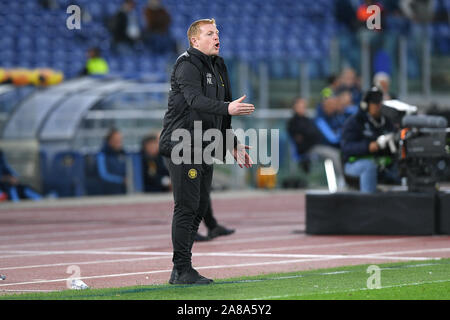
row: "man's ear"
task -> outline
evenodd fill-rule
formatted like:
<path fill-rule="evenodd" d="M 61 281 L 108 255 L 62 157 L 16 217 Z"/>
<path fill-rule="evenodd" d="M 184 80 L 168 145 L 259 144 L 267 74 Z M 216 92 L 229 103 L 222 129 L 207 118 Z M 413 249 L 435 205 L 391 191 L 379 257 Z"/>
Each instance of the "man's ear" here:
<path fill-rule="evenodd" d="M 193 47 L 195 47 L 196 43 L 197 45 L 197 41 L 196 37 L 191 37 L 191 40 L 190 38 Z"/>

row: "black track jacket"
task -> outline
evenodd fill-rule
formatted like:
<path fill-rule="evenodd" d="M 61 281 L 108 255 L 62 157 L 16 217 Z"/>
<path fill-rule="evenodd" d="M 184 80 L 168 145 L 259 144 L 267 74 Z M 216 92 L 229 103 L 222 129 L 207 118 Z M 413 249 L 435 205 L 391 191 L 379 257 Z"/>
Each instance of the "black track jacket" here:
<path fill-rule="evenodd" d="M 226 137 L 225 133 L 226 129 L 231 129 L 231 117 L 228 113 L 228 107 L 229 103 L 232 99 L 230 83 L 226 66 L 223 59 L 217 56 L 211 57 L 194 48 L 190 47 L 186 52 L 179 56 L 173 68 L 171 76 L 171 86 L 168 101 L 168 109 L 165 114 L 163 122 L 163 129 L 161 133 L 159 145 L 161 154 L 167 157 L 170 157 L 173 146 L 179 142 L 171 142 L 171 135 L 174 130 L 183 128 L 189 130 L 193 138 L 194 121 L 202 121 L 202 128 L 203 132 L 211 128 L 215 128 L 221 130 L 223 137 Z M 233 134 L 234 147 L 238 141 Z M 225 157 L 225 143 L 223 143 L 224 152 L 222 152 Z M 203 147 L 209 143 L 203 143 Z"/>

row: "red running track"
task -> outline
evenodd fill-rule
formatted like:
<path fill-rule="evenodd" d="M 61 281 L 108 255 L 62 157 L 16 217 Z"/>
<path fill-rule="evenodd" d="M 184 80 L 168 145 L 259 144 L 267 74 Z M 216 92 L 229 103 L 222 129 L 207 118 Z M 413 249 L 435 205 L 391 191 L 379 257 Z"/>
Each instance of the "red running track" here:
<path fill-rule="evenodd" d="M 7 276 L 6 281 L 0 281 L 0 293 L 62 290 L 66 289 L 67 280 L 75 270 L 79 270 L 81 279 L 92 288 L 116 287 L 167 283 L 172 268 L 171 257 L 171 218 L 173 206 L 170 195 L 157 197 L 141 196 L 135 201 L 131 197 L 115 198 L 82 199 L 13 206 L 0 208 L 0 273 Z M 194 245 L 193 265 L 204 275 L 215 279 L 278 272 L 285 272 L 359 264 L 419 260 L 450 257 L 450 236 L 312 236 L 304 234 L 305 211 L 304 194 L 300 192 L 245 192 L 247 193 L 213 194 L 214 213 L 220 224 L 237 229 L 235 234 Z M 202 224 L 200 232 L 206 233 L 206 229 Z"/>

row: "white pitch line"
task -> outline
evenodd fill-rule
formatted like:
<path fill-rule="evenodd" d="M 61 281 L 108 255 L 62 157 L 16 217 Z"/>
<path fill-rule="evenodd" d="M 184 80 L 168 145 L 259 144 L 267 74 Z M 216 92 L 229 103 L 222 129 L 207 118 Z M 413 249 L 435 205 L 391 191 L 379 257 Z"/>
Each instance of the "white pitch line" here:
<path fill-rule="evenodd" d="M 202 266 L 196 267 L 197 270 L 212 269 L 235 268 L 257 266 L 284 264 L 300 263 L 307 262 L 315 262 L 325 260 L 329 260 L 340 259 L 332 256 L 332 258 L 327 257 L 325 258 L 320 258 L 302 259 L 290 260 L 274 261 L 254 263 L 250 263 L 227 265 L 222 265 Z M 122 277 L 149 274 L 164 273 L 173 271 L 170 269 L 165 270 L 159 270 L 139 272 L 127 273 L 111 274 L 80 277 L 80 279 L 84 280 L 104 278 Z M 24 282 L 14 283 L 0 284 L 0 287 L 25 285 L 34 284 L 47 283 L 51 283 L 67 281 L 67 278 L 60 279 L 44 280 Z M 342 258 L 346 258 L 346 256 Z"/>
<path fill-rule="evenodd" d="M 335 247 L 356 246 L 361 245 L 380 244 L 389 243 L 402 242 L 411 240 L 411 237 L 404 237 L 406 238 L 394 239 L 385 239 L 369 240 L 355 241 L 345 242 L 341 243 L 341 242 L 315 244 L 295 246 L 290 246 L 270 248 L 249 249 L 238 251 L 243 253 L 246 252 L 251 253 L 271 251 L 280 251 L 299 250 L 303 249 L 324 248 Z"/>
<path fill-rule="evenodd" d="M 385 256 L 378 254 L 374 255 L 370 254 L 344 255 L 334 254 L 254 254 L 240 253 L 225 252 L 221 253 L 203 253 L 193 254 L 193 256 L 220 256 L 229 257 L 227 256 L 236 257 L 250 257 L 273 258 L 319 258 L 342 259 L 364 259 L 369 258 L 387 260 L 416 260 L 420 261 L 425 260 L 430 260 L 430 257 L 415 257 L 393 256 Z"/>
<path fill-rule="evenodd" d="M 170 238 L 170 234 L 160 234 L 162 235 L 142 236 L 116 237 L 112 238 L 89 239 L 87 240 L 76 240 L 52 242 L 39 242 L 18 244 L 8 245 L 1 245 L 0 248 L 10 249 L 16 247 L 43 247 L 63 245 L 67 246 L 74 245 L 86 244 L 103 243 L 107 243 L 115 241 L 131 241 L 148 240 L 159 239 Z"/>
<path fill-rule="evenodd" d="M 341 259 L 350 259 L 353 257 L 348 255 L 343 255 L 320 256 L 318 255 L 313 258 L 290 260 L 274 261 L 254 263 L 250 263 L 229 265 L 215 265 L 211 266 L 195 267 L 199 270 L 204 269 L 236 268 L 241 267 L 260 266 L 264 265 L 285 264 L 300 263 L 305 262 Z M 84 277 L 79 278 L 85 280 L 90 279 L 105 278 L 131 276 L 136 275 L 151 274 L 169 272 L 173 270 L 159 270 L 142 272 L 126 273 L 103 275 L 92 276 Z M 18 283 L 14 283 L 0 284 L 0 287 L 10 286 L 17 285 L 22 285 L 44 283 L 60 282 L 68 280 L 65 278 L 61 279 L 45 280 L 24 282 Z M 383 257 L 379 255 L 372 254 L 372 256 L 368 255 L 360 255 L 361 258 L 368 259 L 372 258 L 383 259 L 388 257 Z M 395 259 L 397 257 L 389 257 L 389 258 Z M 162 254 L 159 251 L 158 254 Z M 419 257 L 413 257 L 415 259 Z M 384 254 L 389 254 L 388 252 Z"/>
<path fill-rule="evenodd" d="M 295 234 L 289 234 L 291 235 L 281 236 L 272 236 L 260 237 L 248 239 L 243 238 L 241 239 L 223 240 L 219 242 L 216 243 L 212 242 L 210 243 L 206 242 L 200 245 L 210 246 L 209 245 L 213 246 L 216 245 L 233 244 L 237 243 L 258 242 L 270 240 L 282 240 L 299 239 L 301 235 Z"/>
<path fill-rule="evenodd" d="M 82 251 L 84 250 L 63 251 L 59 250 L 51 251 L 45 251 L 37 250 L 39 251 L 25 250 L 0 250 L 0 253 L 10 253 L 10 255 L 2 256 L 2 259 L 9 258 L 15 258 L 21 256 L 35 256 L 58 254 L 66 254 L 77 253 L 82 252 L 88 254 L 120 254 L 124 255 L 130 254 L 129 250 L 126 252 L 112 251 L 108 252 L 106 251 L 96 250 Z M 280 240 L 293 239 L 297 239 L 300 237 L 297 235 L 289 235 L 285 236 L 260 237 L 250 238 L 246 238 L 233 240 L 229 240 L 221 241 L 220 245 L 224 244 L 237 243 L 246 243 L 259 242 L 269 240 Z M 102 239 L 101 243 L 102 242 L 111 242 L 111 239 Z M 131 253 L 132 254 L 140 255 L 143 253 L 136 252 Z M 145 248 L 153 247 L 150 245 L 148 246 L 143 246 Z M 125 238 L 120 239 L 116 239 L 117 241 L 121 240 L 125 240 Z M 161 245 L 160 243 L 155 247 L 160 247 Z M 213 243 L 210 245 L 215 245 L 219 243 Z M 144 237 L 142 238 L 148 239 L 148 237 Z M 69 242 L 69 243 L 73 244 L 73 242 Z M 169 237 L 169 235 L 166 236 Z"/>
<path fill-rule="evenodd" d="M 294 246 L 284 247 L 271 248 L 249 249 L 239 250 L 233 252 L 242 253 L 254 253 L 270 251 L 282 251 L 304 249 L 320 248 L 325 247 L 340 247 L 371 244 L 386 243 L 400 242 L 412 239 L 411 238 L 395 239 L 369 240 L 359 241 L 331 243 L 320 244 L 310 245 Z M 101 249 L 108 251 L 108 250 L 115 251 L 138 250 L 149 249 L 153 247 L 160 247 L 160 245 L 150 246 L 138 246 L 118 247 L 105 249 Z M 200 245 L 207 246 L 208 244 L 215 245 L 218 243 L 212 242 L 204 243 Z M 303 235 L 298 235 L 300 239 Z"/>
<path fill-rule="evenodd" d="M 108 263 L 131 262 L 143 261 L 156 260 L 163 258 L 159 256 L 155 257 L 133 258 L 122 259 L 104 260 L 98 260 L 79 262 L 70 262 L 50 264 L 32 265 L 26 266 L 4 267 L 0 267 L 1 271 L 8 270 L 12 270 L 29 269 L 34 268 L 57 267 L 61 266 L 80 265 L 99 264 Z"/>
<path fill-rule="evenodd" d="M 422 249 L 414 250 L 398 251 L 394 251 L 387 253 L 377 253 L 374 255 L 384 255 L 403 254 L 407 254 L 412 253 L 412 254 L 416 253 L 431 252 L 446 252 L 450 251 L 450 248 L 448 247 L 444 248 L 440 248 Z"/>
<path fill-rule="evenodd" d="M 64 255 L 75 254 L 80 255 L 78 254 L 85 255 L 121 255 L 140 256 L 151 255 L 155 256 L 156 255 L 161 256 L 170 255 L 173 253 L 163 252 L 146 252 L 144 251 L 140 252 L 126 251 L 122 252 L 118 251 L 112 251 L 90 250 L 56 250 L 54 251 L 10 251 L 11 253 L 15 252 L 20 253 L 34 253 L 37 255 Z M 8 252 L 7 250 L 3 252 Z"/>
<path fill-rule="evenodd" d="M 299 259 L 297 260 L 292 260 L 276 261 L 255 263 L 251 263 L 228 265 L 216 265 L 210 266 L 196 267 L 197 270 L 206 269 L 211 269 L 234 268 L 245 267 L 266 265 L 281 264 L 300 263 L 302 262 L 317 261 L 321 259 Z M 164 270 L 159 270 L 139 272 L 127 273 L 111 274 L 91 276 L 81 277 L 79 279 L 83 280 L 105 278 L 121 277 L 130 276 L 149 274 L 166 273 L 172 272 L 172 269 L 168 269 Z M 37 284 L 44 283 L 65 282 L 69 278 L 58 279 L 44 280 L 13 283 L 0 284 L 0 287 L 19 285 Z"/>
<path fill-rule="evenodd" d="M 167 238 L 168 240 L 171 236 L 170 232 L 156 235 L 146 236 L 140 236 L 118 237 L 109 238 L 91 239 L 76 240 L 66 241 L 60 241 L 56 242 L 54 241 L 38 242 L 17 244 L 5 245 L 0 245 L 0 249 L 3 248 L 8 249 L 18 247 L 37 247 L 42 246 L 46 247 L 48 246 L 69 245 L 73 245 L 99 243 L 109 242 L 116 241 L 133 241 L 144 240 L 163 239 Z M 269 231 L 273 231 L 288 230 L 293 228 L 290 224 L 286 226 L 280 226 L 266 227 L 244 228 L 239 229 L 239 234 L 254 233 Z M 148 231 L 151 233 L 151 230 Z"/>
<path fill-rule="evenodd" d="M 2 289 L 0 292 L 53 292 L 56 290 L 44 290 L 32 289 L 14 290 L 6 289 Z"/>
<path fill-rule="evenodd" d="M 211 253 L 194 253 L 193 257 L 217 256 L 226 257 L 260 258 L 306 258 L 329 259 L 369 259 L 392 260 L 421 261 L 440 258 L 420 257 L 388 256 L 384 256 L 379 254 L 340 255 L 326 254 L 328 255 L 308 254 L 253 254 L 229 252 L 215 252 Z M 53 267 L 72 265 L 77 265 L 100 264 L 106 263 L 129 262 L 166 259 L 172 257 L 172 252 L 122 252 L 118 254 L 130 255 L 151 256 L 154 257 L 140 258 L 114 259 L 115 260 L 96 260 L 80 262 L 72 262 L 48 264 L 24 266 L 8 267 L 0 267 L 1 270 L 14 270 L 34 268 Z M 65 254 L 101 254 L 104 252 L 78 251 L 68 251 L 63 253 Z M 57 253 L 63 254 L 61 251 Z M 47 252 L 43 252 L 45 255 Z"/>
<path fill-rule="evenodd" d="M 43 238 L 64 237 L 78 236 L 89 235 L 108 234 L 109 233 L 113 234 L 120 233 L 132 233 L 138 231 L 153 231 L 157 229 L 159 230 L 170 229 L 170 225 L 157 225 L 151 226 L 150 225 L 146 226 L 126 227 L 116 229 L 112 228 L 97 230 L 97 229 L 78 231 L 52 232 L 45 232 L 32 234 L 16 235 L 10 235 L 0 236 L 0 240 L 31 240 Z"/>
<path fill-rule="evenodd" d="M 11 240 L 16 239 L 21 240 L 34 239 L 63 236 L 64 237 L 82 235 L 98 234 L 111 233 L 124 233 L 129 232 L 131 233 L 137 230 L 163 230 L 171 228 L 171 224 L 165 222 L 164 224 L 160 224 L 154 225 L 148 224 L 143 226 L 141 225 L 117 228 L 109 228 L 98 230 L 94 229 L 90 230 L 74 231 L 57 232 L 53 232 L 54 228 L 52 226 L 52 230 L 31 234 L 22 234 L 6 235 L 0 236 L 0 240 Z M 231 216 L 227 215 L 225 216 L 228 218 Z M 8 231 L 12 230 L 8 227 Z M 299 224 L 304 226 L 304 224 L 300 223 Z M 283 222 L 286 223 L 285 219 Z"/>

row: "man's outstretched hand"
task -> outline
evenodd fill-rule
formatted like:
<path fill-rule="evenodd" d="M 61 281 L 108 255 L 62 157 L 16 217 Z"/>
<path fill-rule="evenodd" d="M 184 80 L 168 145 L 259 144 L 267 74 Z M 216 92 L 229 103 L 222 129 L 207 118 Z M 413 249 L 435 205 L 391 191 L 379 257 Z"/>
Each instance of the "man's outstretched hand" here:
<path fill-rule="evenodd" d="M 253 104 L 245 103 L 241 102 L 246 98 L 246 95 L 243 95 L 243 96 L 229 103 L 228 107 L 228 111 L 229 115 L 235 116 L 238 115 L 250 115 L 255 109 L 254 105 Z"/>
<path fill-rule="evenodd" d="M 241 168 L 245 167 L 248 168 L 252 167 L 253 163 L 253 162 L 250 156 L 246 151 L 246 150 L 252 148 L 246 145 L 238 144 L 236 148 L 234 149 L 233 150 L 233 156 L 236 160 L 238 164 Z"/>

